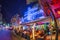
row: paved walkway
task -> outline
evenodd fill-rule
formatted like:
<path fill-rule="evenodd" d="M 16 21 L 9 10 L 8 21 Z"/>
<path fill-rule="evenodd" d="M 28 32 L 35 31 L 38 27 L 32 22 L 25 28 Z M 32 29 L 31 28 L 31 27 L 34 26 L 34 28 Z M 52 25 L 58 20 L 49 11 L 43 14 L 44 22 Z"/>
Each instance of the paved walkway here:
<path fill-rule="evenodd" d="M 12 39 L 13 40 L 26 40 L 26 39 L 19 36 L 14 32 L 12 32 L 12 36 L 13 34 Z"/>
<path fill-rule="evenodd" d="M 50 36 L 52 35 L 48 36 L 47 35 L 47 39 L 51 39 L 52 37 L 52 40 L 55 40 L 55 35 Z M 60 35 L 58 35 L 58 40 L 60 40 Z"/>
<path fill-rule="evenodd" d="M 10 31 L 8 30 L 0 30 L 0 40 L 27 40 L 23 38 L 21 38 Z M 55 35 L 52 35 L 52 40 L 55 40 Z M 51 39 L 51 36 L 47 36 L 47 39 Z M 59 34 L 58 40 L 60 40 L 60 36 Z"/>

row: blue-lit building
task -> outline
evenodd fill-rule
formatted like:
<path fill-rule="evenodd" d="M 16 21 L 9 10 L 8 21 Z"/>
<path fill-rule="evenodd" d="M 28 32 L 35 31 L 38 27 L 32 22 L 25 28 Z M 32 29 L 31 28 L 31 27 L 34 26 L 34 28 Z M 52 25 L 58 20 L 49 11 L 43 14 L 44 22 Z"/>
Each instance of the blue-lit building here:
<path fill-rule="evenodd" d="M 40 10 L 39 7 L 38 3 L 32 3 L 28 5 L 27 4 L 27 8 L 25 12 L 24 13 L 24 17 L 22 17 L 22 22 L 28 22 L 38 19 L 46 17 L 44 16 L 44 12 L 41 8 Z"/>

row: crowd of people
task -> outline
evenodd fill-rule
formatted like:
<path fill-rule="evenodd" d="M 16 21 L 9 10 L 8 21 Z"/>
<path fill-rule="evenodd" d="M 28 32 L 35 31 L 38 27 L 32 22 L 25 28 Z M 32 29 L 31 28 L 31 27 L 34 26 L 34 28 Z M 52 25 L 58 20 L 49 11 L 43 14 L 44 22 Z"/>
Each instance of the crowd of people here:
<path fill-rule="evenodd" d="M 36 30 L 36 28 L 34 28 L 34 34 L 35 40 L 51 40 L 46 38 L 48 37 L 46 36 L 51 35 L 51 29 L 52 31 L 53 27 L 48 27 L 47 25 L 46 30 L 42 29 L 41 30 L 39 29 Z M 33 35 L 32 28 L 28 27 L 30 28 L 23 30 L 23 27 L 21 27 L 19 31 L 19 28 L 17 28 L 14 30 L 17 35 L 19 35 L 24 38 L 28 40 L 32 40 L 33 39 Z"/>

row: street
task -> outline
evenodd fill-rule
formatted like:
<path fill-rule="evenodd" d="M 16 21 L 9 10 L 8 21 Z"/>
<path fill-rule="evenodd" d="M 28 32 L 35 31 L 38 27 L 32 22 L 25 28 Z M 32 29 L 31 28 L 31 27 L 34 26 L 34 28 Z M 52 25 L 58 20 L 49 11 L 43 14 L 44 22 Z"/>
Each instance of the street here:
<path fill-rule="evenodd" d="M 16 35 L 9 30 L 0 30 L 0 40 L 26 40 L 23 38 L 19 39 Z"/>
<path fill-rule="evenodd" d="M 11 32 L 8 30 L 0 30 L 0 40 L 11 40 Z"/>

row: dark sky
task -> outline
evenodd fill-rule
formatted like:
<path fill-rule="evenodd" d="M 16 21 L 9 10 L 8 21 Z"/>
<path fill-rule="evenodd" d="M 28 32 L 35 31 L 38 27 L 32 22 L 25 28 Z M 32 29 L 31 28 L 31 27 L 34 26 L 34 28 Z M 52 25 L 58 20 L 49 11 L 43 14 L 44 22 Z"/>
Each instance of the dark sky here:
<path fill-rule="evenodd" d="M 2 10 L 3 18 L 8 22 L 10 22 L 11 17 L 17 13 L 21 15 L 19 16 L 23 16 L 25 14 L 23 14 L 26 8 L 26 1 L 24 0 L 0 0 L 0 2 L 2 6 Z"/>

